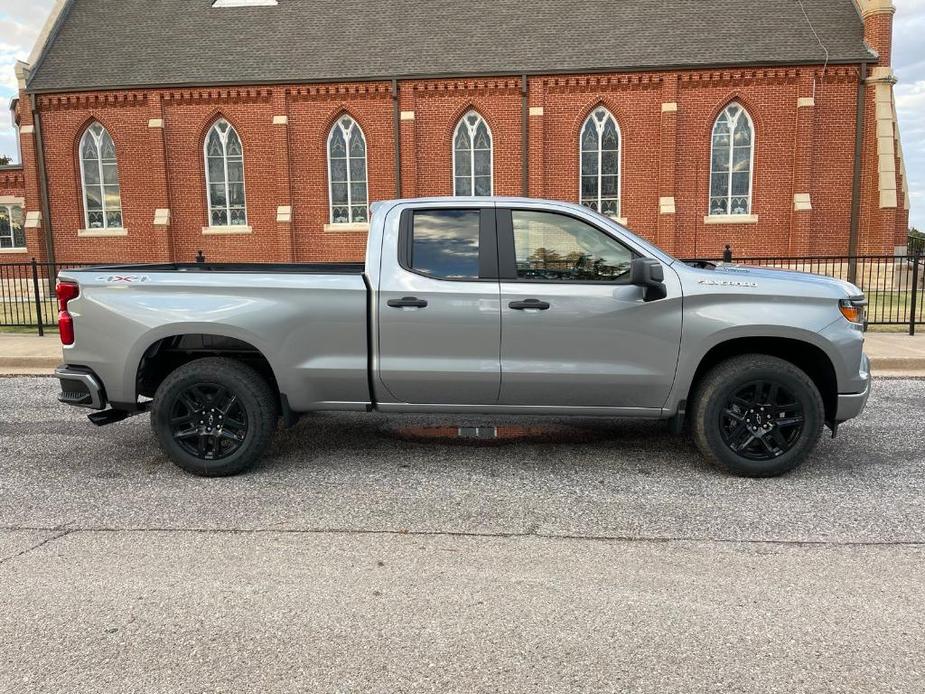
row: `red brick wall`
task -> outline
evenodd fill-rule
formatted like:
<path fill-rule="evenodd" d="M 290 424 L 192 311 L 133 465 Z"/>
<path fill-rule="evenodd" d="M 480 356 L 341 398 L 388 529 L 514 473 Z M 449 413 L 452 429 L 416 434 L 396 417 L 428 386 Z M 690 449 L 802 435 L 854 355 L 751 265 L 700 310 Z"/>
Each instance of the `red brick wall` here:
<path fill-rule="evenodd" d="M 455 128 L 460 118 L 472 108 L 483 117 L 492 134 L 494 171 L 493 186 L 495 195 L 516 196 L 521 194 L 521 100 L 519 80 L 490 80 L 486 81 L 431 81 L 413 85 L 415 120 L 415 149 L 408 153 L 418 160 L 415 184 L 416 196 L 445 196 L 453 193 L 452 145 Z"/>
<path fill-rule="evenodd" d="M 661 124 L 661 98 L 659 85 L 646 76 L 632 77 L 554 78 L 543 80 L 543 159 L 532 164 L 533 169 L 544 169 L 540 196 L 559 200 L 578 201 L 580 189 L 579 133 L 588 115 L 600 105 L 606 107 L 617 121 L 621 134 L 622 179 L 621 184 L 621 214 L 635 232 L 655 242 L 659 210 L 659 148 Z"/>
<path fill-rule="evenodd" d="M 22 166 L 9 166 L 0 168 L 0 196 L 9 196 L 24 197 L 25 193 L 25 183 Z"/>
<path fill-rule="evenodd" d="M 370 200 L 395 198 L 393 102 L 390 83 L 376 83 L 150 91 L 40 96 L 57 258 L 62 261 L 191 261 L 200 248 L 211 260 L 262 261 L 360 260 L 364 255 L 365 233 L 324 231 L 328 218 L 326 143 L 329 128 L 341 113 L 350 113 L 362 127 L 367 141 Z M 728 242 L 738 255 L 837 254 L 847 253 L 858 67 L 830 66 L 823 76 L 821 67 L 647 73 L 529 78 L 529 106 L 543 108 L 543 115 L 530 116 L 529 187 L 531 196 L 578 200 L 579 128 L 590 110 L 602 102 L 615 115 L 622 131 L 622 213 L 635 231 L 681 256 L 717 256 Z M 402 195 L 446 195 L 452 192 L 452 132 L 459 117 L 471 107 L 480 112 L 492 130 L 494 149 L 494 188 L 497 195 L 522 194 L 521 144 L 522 106 L 520 79 L 436 80 L 399 83 L 399 107 L 415 116 L 401 121 Z M 748 108 L 757 129 L 752 204 L 757 224 L 706 225 L 707 207 L 711 128 L 717 113 L 734 98 Z M 230 120 L 243 141 L 250 235 L 206 236 L 201 231 L 208 223 L 202 144 L 207 129 L 218 116 Z M 77 234 L 84 227 L 76 146 L 85 126 L 96 118 L 108 128 L 117 146 L 127 237 L 86 239 Z M 864 172 L 865 216 L 876 216 L 876 170 Z M 893 235 L 865 231 L 864 249 L 891 252 Z M 811 192 L 813 211 L 794 213 L 793 194 Z M 659 214 L 659 197 L 675 197 L 676 215 Z M 155 209 L 171 209 L 170 227 L 154 227 Z M 815 104 L 804 118 L 796 101 L 813 93 L 815 79 Z M 277 223 L 277 207 L 292 205 L 292 223 Z M 664 102 L 677 102 L 678 112 L 662 113 Z M 274 116 L 287 116 L 289 125 L 273 125 Z M 150 119 L 162 119 L 164 128 L 149 128 Z M 35 164 L 23 147 L 27 170 Z M 30 210 L 40 208 L 27 190 Z"/>
<path fill-rule="evenodd" d="M 830 254 L 843 255 L 848 253 L 848 230 L 850 226 L 856 128 L 857 75 L 836 73 L 825 80 L 817 82 L 815 96 L 816 107 L 814 116 L 815 144 L 812 158 L 813 222 L 807 254 L 816 255 Z M 862 177 L 862 190 L 877 190 L 878 181 L 876 174 Z M 892 253 L 892 247 L 882 249 Z"/>
<path fill-rule="evenodd" d="M 276 221 L 277 199 L 275 150 L 272 135 L 273 108 L 268 89 L 208 93 L 199 91 L 161 94 L 156 96 L 163 100 L 164 129 L 166 142 L 171 220 L 170 232 L 173 236 L 175 259 L 190 263 L 201 249 L 208 258 L 234 261 L 272 262 L 279 259 Z M 210 225 L 202 142 L 218 118 L 224 118 L 235 128 L 243 145 L 248 226 L 254 230 L 251 234 L 222 236 L 204 235 L 201 231 Z"/>
<path fill-rule="evenodd" d="M 390 84 L 375 83 L 361 86 L 337 85 L 313 88 L 292 88 L 288 97 L 288 124 L 293 217 L 294 257 L 295 261 L 364 260 L 366 233 L 352 231 L 335 233 L 323 230 L 330 220 L 327 162 L 327 142 L 330 129 L 343 114 L 351 115 L 362 129 L 367 145 L 368 194 L 371 201 L 395 198 L 393 113 Z M 351 89 L 356 89 L 356 93 L 346 93 Z"/>
<path fill-rule="evenodd" d="M 154 233 L 152 224 L 156 200 L 152 196 L 152 187 L 149 179 L 151 155 L 148 139 L 146 95 L 134 92 L 121 94 L 86 94 L 78 96 L 46 99 L 42 114 L 42 122 L 49 189 L 50 209 L 56 256 L 59 261 L 88 262 L 114 262 L 128 259 L 139 262 L 156 262 L 165 260 L 165 253 Z M 84 214 L 78 153 L 79 140 L 92 121 L 99 121 L 109 132 L 114 142 L 119 165 L 124 227 L 130 231 L 125 237 L 88 238 L 77 236 L 86 226 Z"/>

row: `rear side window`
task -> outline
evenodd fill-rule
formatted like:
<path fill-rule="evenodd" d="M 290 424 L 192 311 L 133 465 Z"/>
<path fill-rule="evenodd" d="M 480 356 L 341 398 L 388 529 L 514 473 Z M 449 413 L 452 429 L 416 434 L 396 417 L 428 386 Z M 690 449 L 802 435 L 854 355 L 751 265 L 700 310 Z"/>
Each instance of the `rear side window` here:
<path fill-rule="evenodd" d="M 433 210 L 414 212 L 409 262 L 411 269 L 419 273 L 441 279 L 463 280 L 479 278 L 480 222 L 482 213 L 477 209 Z"/>

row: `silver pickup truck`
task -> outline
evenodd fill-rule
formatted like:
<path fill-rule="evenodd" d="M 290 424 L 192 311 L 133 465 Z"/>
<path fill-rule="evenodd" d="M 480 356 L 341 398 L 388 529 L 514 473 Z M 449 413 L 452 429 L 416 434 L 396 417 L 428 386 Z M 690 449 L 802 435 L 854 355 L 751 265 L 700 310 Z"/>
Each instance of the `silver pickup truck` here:
<path fill-rule="evenodd" d="M 825 424 L 835 433 L 839 424 L 860 414 L 870 393 L 869 361 L 863 353 L 865 296 L 852 284 L 809 274 L 678 261 L 611 220 L 579 205 L 538 200 L 482 197 L 390 201 L 374 205 L 365 264 L 234 265 L 209 263 L 107 267 L 61 272 L 58 285 L 59 319 L 65 362 L 58 370 L 62 402 L 96 410 L 89 419 L 104 425 L 150 409 L 153 430 L 165 453 L 184 470 L 209 477 L 242 473 L 262 457 L 280 420 L 291 427 L 301 414 L 327 410 L 628 417 L 668 420 L 678 433 L 688 424 L 703 456 L 729 472 L 758 478 L 793 470 L 811 453 Z"/>

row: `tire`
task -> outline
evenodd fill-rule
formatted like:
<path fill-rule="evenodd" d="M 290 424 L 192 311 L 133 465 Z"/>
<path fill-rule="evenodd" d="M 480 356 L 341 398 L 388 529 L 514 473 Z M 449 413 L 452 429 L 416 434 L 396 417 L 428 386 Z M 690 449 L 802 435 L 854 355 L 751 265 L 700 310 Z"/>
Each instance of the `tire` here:
<path fill-rule="evenodd" d="M 817 387 L 805 372 L 783 359 L 761 354 L 749 354 L 732 358 L 720 363 L 705 374 L 699 382 L 694 393 L 691 423 L 695 443 L 706 459 L 719 468 L 738 476 L 758 478 L 779 476 L 794 469 L 807 459 L 817 444 L 824 424 L 824 405 Z"/>
<path fill-rule="evenodd" d="M 156 391 L 151 416 L 152 427 L 162 449 L 177 466 L 194 475 L 206 477 L 221 477 L 239 474 L 253 467 L 261 458 L 269 446 L 277 421 L 276 398 L 267 381 L 251 367 L 238 361 L 221 358 L 203 358 L 183 365 L 168 375 Z"/>

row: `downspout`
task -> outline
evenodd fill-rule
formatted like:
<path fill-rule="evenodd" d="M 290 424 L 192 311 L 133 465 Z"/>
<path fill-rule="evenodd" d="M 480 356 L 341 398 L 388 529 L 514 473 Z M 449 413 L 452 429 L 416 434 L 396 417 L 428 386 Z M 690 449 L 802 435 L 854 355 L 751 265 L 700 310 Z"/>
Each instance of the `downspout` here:
<path fill-rule="evenodd" d="M 398 84 L 397 79 L 393 79 L 392 82 L 391 94 L 393 102 L 393 119 L 394 141 L 394 150 L 393 155 L 394 161 L 395 195 L 397 199 L 402 197 L 401 151 L 401 131 L 400 108 Z"/>
<path fill-rule="evenodd" d="M 527 75 L 523 74 L 521 78 L 522 113 L 521 134 L 522 148 L 521 159 L 522 179 L 521 183 L 522 187 L 522 195 L 529 198 L 529 95 Z"/>
<path fill-rule="evenodd" d="M 848 249 L 849 260 L 848 271 L 848 281 L 855 285 L 857 277 L 857 252 L 859 241 L 863 147 L 865 120 L 865 107 L 866 85 L 868 70 L 867 63 L 861 63 L 856 106 L 856 128 L 853 177 L 849 240 Z"/>
<path fill-rule="evenodd" d="M 37 105 L 36 95 L 31 93 L 30 98 L 35 138 L 36 154 L 36 163 L 38 170 L 39 183 L 41 202 L 42 226 L 45 235 L 46 261 L 52 264 L 56 264 L 54 241 L 50 210 L 50 206 L 42 129 L 40 114 Z M 55 279 L 49 278 L 50 283 Z"/>

